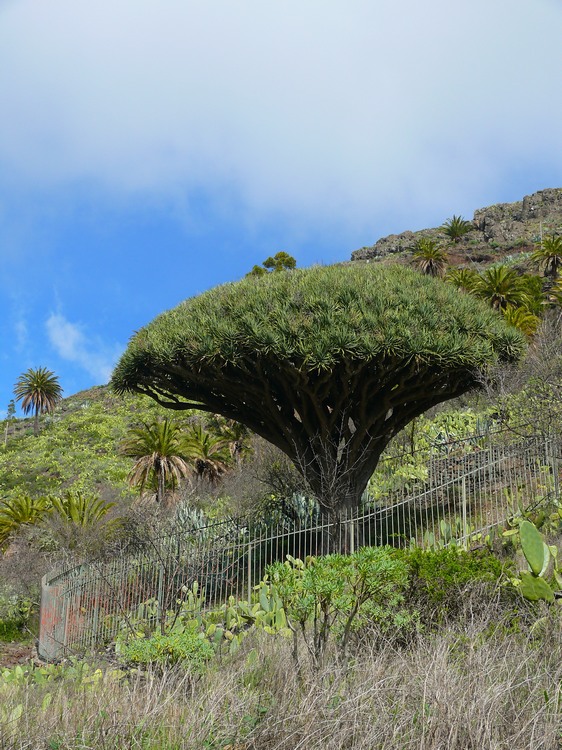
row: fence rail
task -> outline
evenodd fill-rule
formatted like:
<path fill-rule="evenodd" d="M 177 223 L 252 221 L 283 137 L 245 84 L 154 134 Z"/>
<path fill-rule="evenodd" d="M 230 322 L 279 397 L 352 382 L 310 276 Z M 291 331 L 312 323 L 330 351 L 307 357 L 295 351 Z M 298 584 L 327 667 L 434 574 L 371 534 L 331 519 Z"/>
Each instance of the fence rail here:
<path fill-rule="evenodd" d="M 351 552 L 360 547 L 386 544 L 430 546 L 448 544 L 453 538 L 463 544 L 479 538 L 523 508 L 547 499 L 558 500 L 561 459 L 561 439 L 542 436 L 512 439 L 490 434 L 436 446 L 428 454 L 417 479 L 401 485 L 395 482 L 384 497 L 366 499 L 361 508 L 344 510 L 338 518 L 311 512 L 294 519 L 280 518 L 275 521 L 233 519 L 206 527 L 177 531 L 158 539 L 151 539 L 138 551 L 112 560 L 93 562 L 44 576 L 42 583 L 39 650 L 40 657 L 53 661 L 71 650 L 89 648 L 111 641 L 133 617 L 146 615 L 149 610 L 162 618 L 181 601 L 182 593 L 196 581 L 209 607 L 226 601 L 230 595 L 249 599 L 269 563 L 285 559 L 287 554 L 302 558 L 334 551 Z M 381 469 L 391 480 L 397 464 L 389 461 Z"/>

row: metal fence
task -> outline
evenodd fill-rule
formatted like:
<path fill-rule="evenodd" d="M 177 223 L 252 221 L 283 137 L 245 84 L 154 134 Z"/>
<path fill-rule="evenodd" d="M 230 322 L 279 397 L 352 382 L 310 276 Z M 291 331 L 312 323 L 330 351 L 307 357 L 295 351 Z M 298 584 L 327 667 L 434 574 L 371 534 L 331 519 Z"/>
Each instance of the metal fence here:
<path fill-rule="evenodd" d="M 134 552 L 115 559 L 93 562 L 44 576 L 42 583 L 39 650 L 40 657 L 53 661 L 72 650 L 96 647 L 111 640 L 135 618 L 151 614 L 156 620 L 178 605 L 187 589 L 196 582 L 209 608 L 228 600 L 229 596 L 251 599 L 254 586 L 260 582 L 267 564 L 285 559 L 288 554 L 298 558 L 335 551 L 349 553 L 363 546 L 389 544 L 395 546 L 442 546 L 454 540 L 460 544 L 481 543 L 489 531 L 530 505 L 559 499 L 560 439 L 542 436 L 519 438 L 489 433 L 460 441 L 442 443 L 416 456 L 405 481 L 399 470 L 407 466 L 405 458 L 389 457 L 378 466 L 374 496 L 366 496 L 360 508 L 343 510 L 336 519 L 311 507 L 292 517 L 280 514 L 271 519 L 233 519 L 204 527 L 179 530 L 157 539 L 150 539 Z"/>

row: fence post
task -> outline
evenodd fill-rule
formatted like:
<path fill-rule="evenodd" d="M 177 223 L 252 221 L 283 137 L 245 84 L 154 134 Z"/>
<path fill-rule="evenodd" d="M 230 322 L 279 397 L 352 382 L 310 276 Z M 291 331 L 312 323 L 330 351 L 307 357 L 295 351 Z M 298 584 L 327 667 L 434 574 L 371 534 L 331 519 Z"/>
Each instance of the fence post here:
<path fill-rule="evenodd" d="M 251 540 L 248 544 L 248 551 L 247 574 L 247 593 L 248 605 L 251 601 L 252 585 L 252 543 Z"/>
<path fill-rule="evenodd" d="M 462 478 L 462 515 L 463 531 L 464 547 L 468 549 L 468 537 L 467 514 L 467 501 L 466 478 L 466 474 Z"/>
<path fill-rule="evenodd" d="M 559 469 L 558 458 L 557 454 L 558 444 L 555 444 L 553 439 L 549 438 L 548 440 L 550 448 L 551 458 L 551 464 L 554 483 L 554 490 L 556 501 L 558 502 L 560 498 L 559 473 Z"/>
<path fill-rule="evenodd" d="M 93 648 L 99 636 L 98 630 L 99 626 L 99 592 L 94 592 L 94 610 L 92 619 L 91 630 L 91 647 Z"/>
<path fill-rule="evenodd" d="M 66 645 L 64 641 L 65 621 L 65 609 L 62 605 L 61 586 L 51 585 L 48 574 L 42 577 L 41 586 L 40 613 L 39 635 L 37 651 L 40 658 L 46 661 L 56 661 L 61 655 Z"/>
<path fill-rule="evenodd" d="M 161 630 L 163 625 L 165 615 L 163 607 L 164 589 L 164 579 L 165 567 L 163 562 L 160 562 L 158 578 L 157 606 L 157 620 Z"/>

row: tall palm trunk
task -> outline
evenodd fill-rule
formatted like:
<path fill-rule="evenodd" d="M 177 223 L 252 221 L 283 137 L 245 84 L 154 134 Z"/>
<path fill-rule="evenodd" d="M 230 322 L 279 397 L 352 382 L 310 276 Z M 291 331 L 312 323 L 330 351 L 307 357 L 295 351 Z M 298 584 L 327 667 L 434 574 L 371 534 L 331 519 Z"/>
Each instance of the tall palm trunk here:
<path fill-rule="evenodd" d="M 157 473 L 158 478 L 157 489 L 157 501 L 162 507 L 166 507 L 166 497 L 165 476 L 165 472 L 162 466 L 159 466 Z"/>

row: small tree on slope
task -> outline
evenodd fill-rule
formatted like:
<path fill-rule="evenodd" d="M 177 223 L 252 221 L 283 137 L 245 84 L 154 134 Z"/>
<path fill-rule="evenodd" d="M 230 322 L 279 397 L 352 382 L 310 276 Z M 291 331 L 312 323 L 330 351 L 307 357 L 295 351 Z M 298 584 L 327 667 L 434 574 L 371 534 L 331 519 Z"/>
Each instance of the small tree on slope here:
<path fill-rule="evenodd" d="M 53 412 L 57 404 L 61 400 L 63 391 L 57 376 L 51 371 L 46 368 L 41 367 L 36 369 L 30 368 L 24 373 L 20 375 L 14 387 L 14 393 L 17 401 L 21 401 L 21 407 L 25 415 L 32 412 L 34 416 L 34 435 L 37 436 L 39 432 L 39 415 Z"/>
<path fill-rule="evenodd" d="M 343 507 L 357 505 L 386 445 L 409 421 L 436 404 L 466 392 L 477 383 L 477 371 L 495 362 L 515 360 L 524 349 L 524 337 L 481 301 L 458 293 L 452 286 L 402 267 L 351 266 L 314 268 L 245 279 L 210 290 L 159 316 L 134 336 L 113 373 L 112 384 L 117 392 L 137 391 L 172 409 L 201 409 L 239 421 L 286 453 L 309 483 L 322 506 L 337 516 Z"/>

